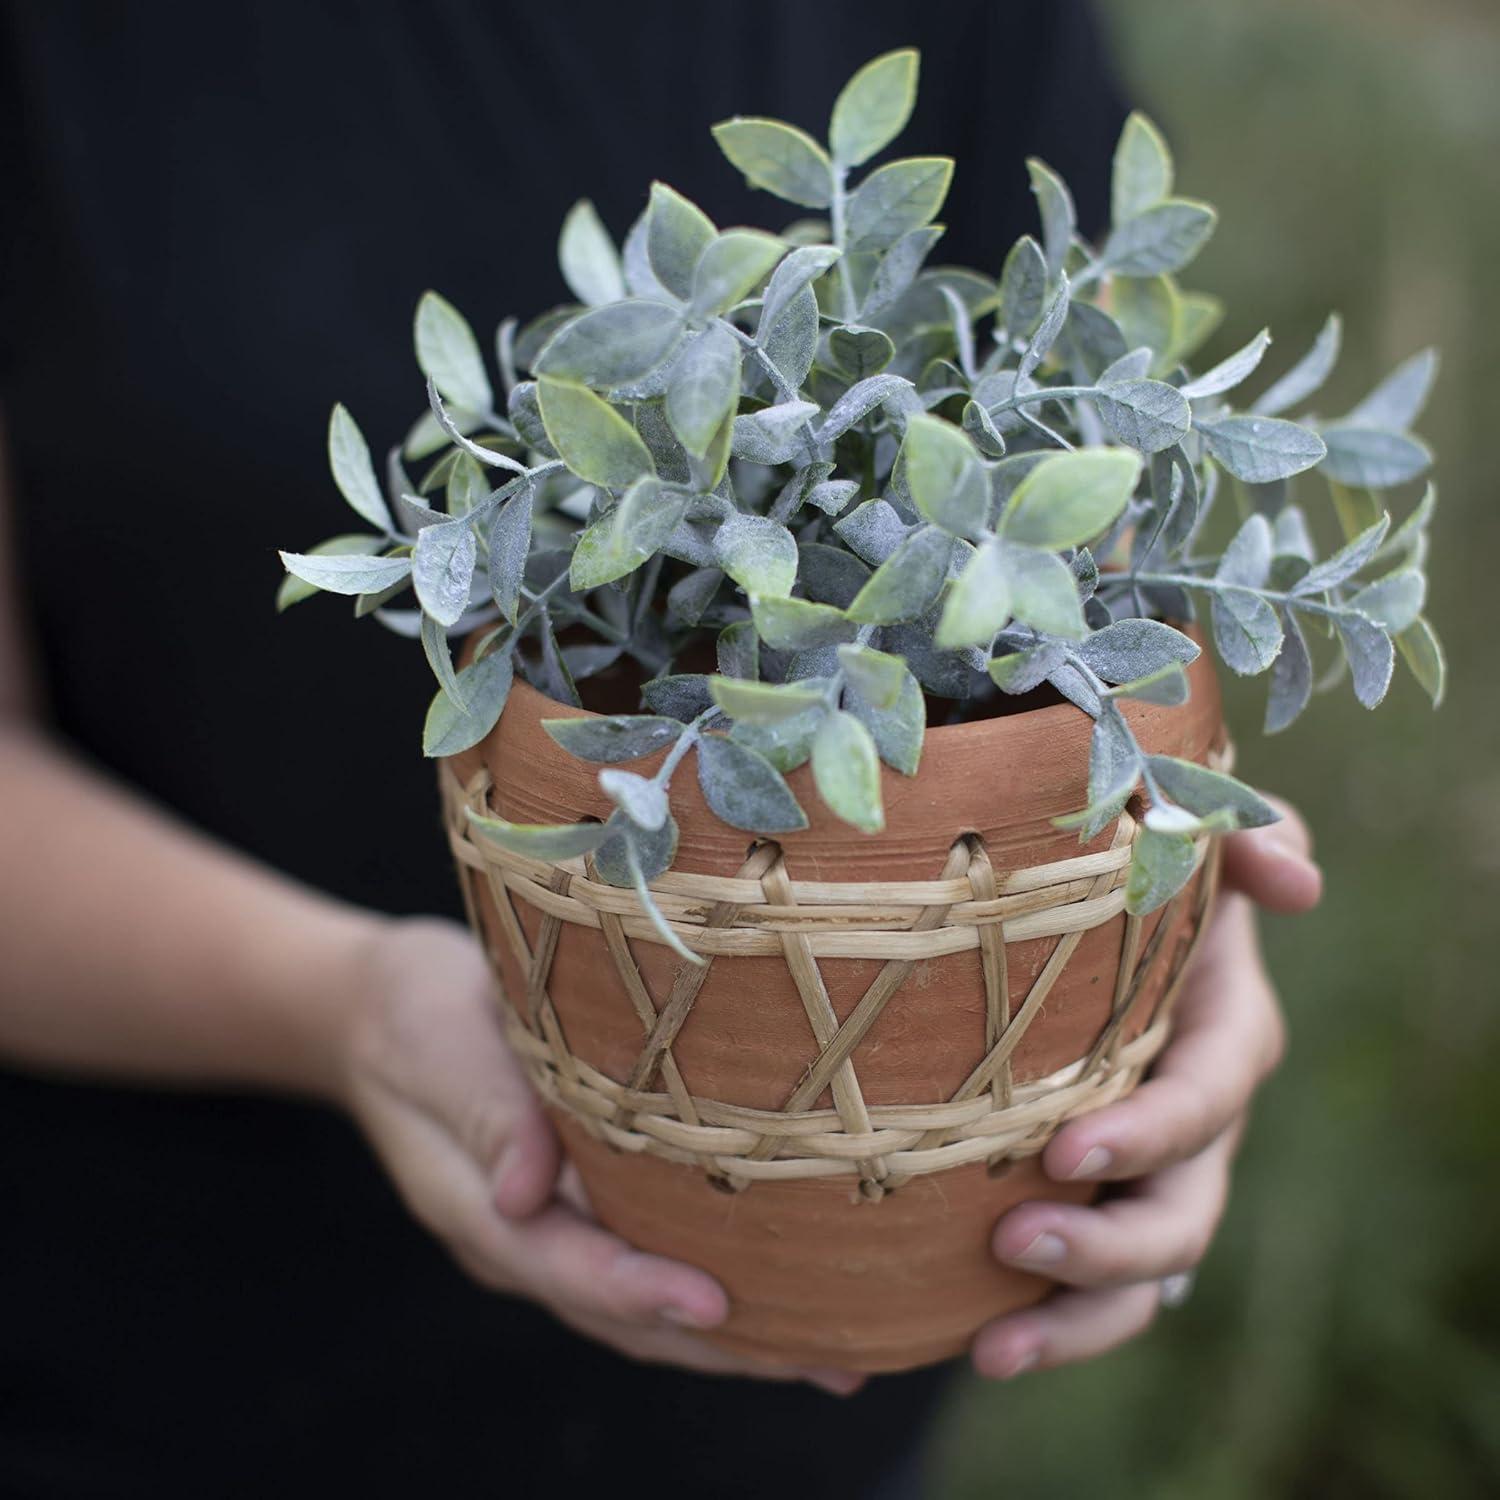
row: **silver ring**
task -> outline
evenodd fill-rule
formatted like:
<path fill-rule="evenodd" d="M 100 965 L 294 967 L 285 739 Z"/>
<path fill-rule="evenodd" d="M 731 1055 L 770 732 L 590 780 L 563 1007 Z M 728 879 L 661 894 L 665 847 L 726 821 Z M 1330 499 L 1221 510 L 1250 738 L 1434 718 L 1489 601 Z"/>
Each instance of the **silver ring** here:
<path fill-rule="evenodd" d="M 1161 1279 L 1159 1289 L 1159 1302 L 1162 1309 L 1173 1310 L 1180 1308 L 1190 1299 L 1195 1283 L 1195 1273 L 1190 1271 L 1167 1276 Z"/>

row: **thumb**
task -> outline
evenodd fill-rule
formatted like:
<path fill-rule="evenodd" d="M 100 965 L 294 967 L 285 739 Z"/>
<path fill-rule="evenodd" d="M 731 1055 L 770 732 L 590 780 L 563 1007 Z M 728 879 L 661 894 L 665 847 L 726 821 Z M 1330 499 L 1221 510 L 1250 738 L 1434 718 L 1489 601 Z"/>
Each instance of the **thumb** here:
<path fill-rule="evenodd" d="M 1283 815 L 1279 823 L 1228 835 L 1224 844 L 1223 880 L 1229 889 L 1240 891 L 1268 910 L 1284 914 L 1299 914 L 1317 905 L 1322 893 L 1322 872 L 1312 858 L 1309 832 L 1299 813 L 1287 803 L 1268 798 Z"/>
<path fill-rule="evenodd" d="M 561 1147 L 556 1132 L 532 1089 L 523 1081 L 515 1099 L 515 1111 L 507 1138 L 500 1152 L 492 1177 L 492 1199 L 497 1210 L 507 1218 L 518 1220 L 535 1215 L 554 1198 L 562 1163 Z"/>

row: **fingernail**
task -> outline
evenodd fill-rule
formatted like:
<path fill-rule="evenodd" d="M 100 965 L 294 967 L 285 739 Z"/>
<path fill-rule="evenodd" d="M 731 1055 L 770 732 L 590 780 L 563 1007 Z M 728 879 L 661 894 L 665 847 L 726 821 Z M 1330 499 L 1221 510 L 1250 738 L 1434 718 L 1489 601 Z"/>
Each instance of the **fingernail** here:
<path fill-rule="evenodd" d="M 1066 1257 L 1067 1249 L 1066 1241 L 1059 1235 L 1052 1232 L 1041 1232 L 1018 1254 L 1007 1258 L 1014 1264 L 1031 1267 L 1043 1267 L 1055 1265 Z"/>
<path fill-rule="evenodd" d="M 712 1325 L 693 1310 L 683 1307 L 672 1305 L 660 1309 L 659 1315 L 662 1320 L 672 1325 L 695 1329 L 701 1329 Z"/>
<path fill-rule="evenodd" d="M 1103 1146 L 1096 1146 L 1088 1150 L 1075 1168 L 1069 1175 L 1070 1180 L 1090 1179 L 1100 1176 L 1109 1169 L 1114 1160 L 1113 1152 Z"/>
<path fill-rule="evenodd" d="M 863 1385 L 864 1377 L 852 1372 L 821 1369 L 810 1369 L 802 1372 L 804 1380 L 833 1395 L 843 1397 L 851 1395 Z"/>
<path fill-rule="evenodd" d="M 1013 1379 L 1037 1366 L 1041 1354 L 1038 1350 L 1031 1350 L 1024 1354 L 1006 1371 L 1001 1374 L 999 1378 L 1004 1379 Z"/>

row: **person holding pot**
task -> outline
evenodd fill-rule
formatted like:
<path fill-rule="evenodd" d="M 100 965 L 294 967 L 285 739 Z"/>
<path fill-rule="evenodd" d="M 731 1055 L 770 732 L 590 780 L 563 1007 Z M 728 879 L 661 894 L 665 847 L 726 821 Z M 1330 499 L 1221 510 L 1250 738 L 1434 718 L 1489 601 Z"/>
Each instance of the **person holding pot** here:
<path fill-rule="evenodd" d="M 453 0 L 441 6 L 6 7 L 0 40 L 7 195 L 0 356 L 7 464 L 0 595 L 0 1183 L 9 1212 L 0 1258 L 0 1492 L 32 1496 L 280 1493 L 487 1494 L 500 1482 L 571 1493 L 642 1454 L 686 1493 L 758 1496 L 789 1482 L 837 1496 L 918 1494 L 921 1434 L 947 1379 L 942 1369 L 864 1382 L 839 1370 L 770 1371 L 730 1358 L 694 1336 L 726 1316 L 724 1291 L 697 1268 L 638 1253 L 594 1223 L 495 1021 L 487 964 L 468 931 L 447 917 L 457 905 L 445 849 L 425 821 L 430 773 L 379 709 L 424 698 L 420 664 L 393 652 L 385 679 L 334 675 L 298 635 L 267 630 L 270 517 L 329 507 L 315 435 L 335 389 L 389 430 L 407 416 L 376 373 L 391 364 L 414 292 L 431 280 L 476 310 L 558 286 L 541 234 L 510 234 L 512 222 L 553 222 L 584 186 L 617 229 L 634 217 L 642 167 L 724 188 L 714 216 L 732 223 L 744 203 L 707 136 L 680 131 L 685 92 L 705 119 L 748 91 L 794 118 L 875 51 L 915 41 L 947 87 L 927 91 L 917 125 L 936 144 L 1020 140 L 1052 157 L 1094 207 L 1123 110 L 1081 6 L 832 6 L 533 8 Z M 982 1331 L 973 1366 L 995 1379 L 1098 1355 L 1142 1330 L 1209 1245 L 1251 1095 L 1280 1052 L 1282 1023 L 1257 950 L 1251 904 L 1302 911 L 1319 893 L 1303 827 L 1294 817 L 1227 841 L 1225 899 L 1189 976 L 1174 1041 L 1137 1094 L 1061 1130 L 1043 1158 L 1049 1175 L 1115 1185 L 1095 1208 L 1024 1204 L 995 1226 L 995 1255 L 1063 1283 L 1052 1299 Z M 952 212 L 981 257 L 1013 239 L 1030 205 L 976 175 L 958 180 Z"/>

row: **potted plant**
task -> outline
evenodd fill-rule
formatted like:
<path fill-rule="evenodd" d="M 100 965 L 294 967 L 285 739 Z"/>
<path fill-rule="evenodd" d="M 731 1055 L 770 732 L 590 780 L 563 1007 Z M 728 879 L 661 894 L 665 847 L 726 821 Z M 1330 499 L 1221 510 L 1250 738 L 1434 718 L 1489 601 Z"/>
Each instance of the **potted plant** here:
<path fill-rule="evenodd" d="M 1443 658 L 1421 610 L 1431 488 L 1394 529 L 1379 494 L 1422 477 L 1431 455 L 1411 432 L 1435 366 L 1420 354 L 1339 421 L 1294 420 L 1334 366 L 1339 322 L 1252 404 L 1239 403 L 1270 342 L 1265 332 L 1208 370 L 1189 369 L 1222 309 L 1175 280 L 1216 227 L 1211 207 L 1174 193 L 1171 154 L 1144 116 L 1131 116 L 1114 157 L 1111 230 L 1098 248 L 1080 238 L 1067 186 L 1041 160 L 1028 163 L 1042 222 L 988 272 L 928 265 L 953 162 L 935 156 L 868 166 L 908 121 L 919 61 L 906 49 L 873 60 L 837 96 L 825 145 L 774 119 L 731 118 L 713 131 L 733 167 L 804 214 L 775 234 L 718 226 L 662 182 L 618 249 L 586 200 L 566 216 L 558 256 L 576 301 L 497 332 L 498 389 L 466 321 L 436 293 L 421 298 L 414 333 L 430 407 L 378 476 L 354 418 L 335 406 L 328 445 L 336 485 L 371 530 L 284 557 L 283 605 L 323 589 L 421 643 L 439 683 L 424 724 L 472 922 L 496 964 L 508 1034 L 558 1122 L 599 1218 L 637 1244 L 703 1265 L 727 1285 L 735 1311 L 716 1339 L 773 1359 L 889 1370 L 950 1355 L 988 1318 L 1044 1294 L 1046 1282 L 998 1267 L 987 1250 L 994 1218 L 1023 1197 L 1092 1193 L 1046 1182 L 1034 1158 L 1061 1121 L 1132 1088 L 1165 1038 L 1173 995 L 1213 890 L 1213 837 L 1275 816 L 1232 775 L 1205 635 L 1232 673 L 1269 675 L 1268 732 L 1290 726 L 1315 690 L 1345 677 L 1368 708 L 1384 697 L 1398 652 L 1436 702 Z M 1337 526 L 1343 539 L 1320 557 L 1313 531 Z"/>

